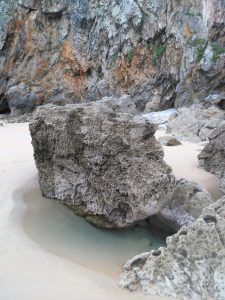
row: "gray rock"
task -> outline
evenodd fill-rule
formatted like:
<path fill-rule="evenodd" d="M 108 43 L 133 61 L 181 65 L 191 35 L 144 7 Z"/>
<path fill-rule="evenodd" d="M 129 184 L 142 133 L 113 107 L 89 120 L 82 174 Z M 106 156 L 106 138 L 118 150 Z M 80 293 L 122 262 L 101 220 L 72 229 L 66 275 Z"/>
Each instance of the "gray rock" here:
<path fill-rule="evenodd" d="M 198 135 L 201 141 L 208 141 L 213 129 L 210 129 L 206 127 L 204 127 L 201 129 L 200 130 Z"/>
<path fill-rule="evenodd" d="M 53 0 L 0 0 L 0 78 L 5 81 L 3 93 L 7 95 L 12 86 L 18 89 L 18 98 L 16 92 L 9 100 L 9 104 L 21 101 L 30 108 L 48 103 L 63 104 L 76 103 L 87 100 L 100 99 L 104 96 L 130 94 L 140 110 L 144 110 L 147 102 L 152 101 L 148 110 L 164 110 L 174 107 L 190 106 L 199 102 L 205 103 L 205 98 L 209 95 L 224 95 L 225 50 L 223 26 L 225 17 L 224 0 L 184 0 L 172 2 L 168 1 L 118 0 Z M 20 84 L 27 86 L 21 95 Z M 33 101 L 33 95 L 37 95 L 38 101 Z M 26 112 L 22 104 L 21 113 Z M 155 96 L 157 101 L 153 104 Z M 18 103 L 16 108 L 20 110 Z"/>
<path fill-rule="evenodd" d="M 172 108 L 166 110 L 153 112 L 145 114 L 143 114 L 143 117 L 147 119 L 152 123 L 156 124 L 157 125 L 163 124 L 167 124 L 171 116 L 172 116 L 177 113 L 176 109 Z"/>
<path fill-rule="evenodd" d="M 199 154 L 198 158 L 200 166 L 204 168 L 205 170 L 214 174 L 221 180 L 221 188 L 224 193 L 225 191 L 225 124 L 223 124 L 213 131 L 212 132 L 209 138 L 209 143 L 204 147 L 203 151 Z"/>
<path fill-rule="evenodd" d="M 225 108 L 225 93 L 221 93 L 223 94 L 217 94 L 209 95 L 205 100 L 205 101 L 210 103 L 210 104 L 214 103 L 213 104 L 218 106 L 219 107 L 224 110 Z"/>
<path fill-rule="evenodd" d="M 148 101 L 145 107 L 145 113 L 154 112 L 155 112 L 160 110 L 160 97 L 156 95 L 155 94 L 149 102 Z"/>
<path fill-rule="evenodd" d="M 202 299 L 206 300 L 210 298 L 221 300 L 225 300 L 225 196 L 205 209 L 202 215 L 192 225 L 184 226 L 173 236 L 167 238 L 167 246 L 159 249 L 148 254 L 147 253 L 137 256 L 125 265 L 120 280 L 120 285 L 135 291 L 140 285 L 145 294 L 153 295 L 170 296 L 181 299 Z"/>
<path fill-rule="evenodd" d="M 158 138 L 158 140 L 162 145 L 167 146 L 174 146 L 181 145 L 181 142 L 179 140 L 178 141 L 176 137 L 170 136 L 162 136 Z"/>
<path fill-rule="evenodd" d="M 150 217 L 149 222 L 154 225 L 168 232 L 177 232 L 182 226 L 190 224 L 194 222 L 200 215 L 205 207 L 206 207 L 213 203 L 211 195 L 203 188 L 198 184 L 194 182 L 188 181 L 184 179 L 181 179 L 176 182 L 176 186 L 171 200 L 169 203 L 161 212 L 154 216 Z"/>
<path fill-rule="evenodd" d="M 34 10 L 38 8 L 38 5 L 40 5 L 40 1 L 36 0 L 18 0 L 18 4 L 23 7 L 30 9 L 33 9 Z"/>
<path fill-rule="evenodd" d="M 142 118 L 134 117 L 135 107 L 128 95 L 119 99 L 111 98 L 104 98 L 103 100 L 86 104 L 68 105 L 64 107 L 48 106 L 39 109 L 33 122 L 30 126 L 34 151 L 34 156 L 39 173 L 39 183 L 44 196 L 57 199 L 70 208 L 76 213 L 85 216 L 87 220 L 100 227 L 127 227 L 162 210 L 171 198 L 174 186 L 174 177 L 169 166 L 163 160 L 163 149 L 154 136 L 155 126 Z"/>
<path fill-rule="evenodd" d="M 42 10 L 45 14 L 52 15 L 60 16 L 63 12 L 65 10 L 68 8 L 68 0 L 42 0 Z"/>
<path fill-rule="evenodd" d="M 178 109 L 178 116 L 174 119 L 169 121 L 167 128 L 167 133 L 172 135 L 181 140 L 194 142 L 198 142 L 208 140 L 209 137 L 213 129 L 214 129 L 220 124 L 224 121 L 224 111 L 216 107 L 212 107 L 206 108 L 201 105 L 194 105 L 189 108 L 184 108 Z"/>

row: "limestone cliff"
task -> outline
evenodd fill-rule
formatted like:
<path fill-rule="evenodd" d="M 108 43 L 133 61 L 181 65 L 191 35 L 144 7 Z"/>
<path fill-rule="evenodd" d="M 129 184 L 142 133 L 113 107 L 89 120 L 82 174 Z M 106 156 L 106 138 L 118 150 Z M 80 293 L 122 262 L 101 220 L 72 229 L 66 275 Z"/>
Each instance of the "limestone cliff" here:
<path fill-rule="evenodd" d="M 210 94 L 220 93 L 224 91 L 225 66 L 225 39 L 224 34 L 225 0 L 164 0 L 160 1 L 152 0 L 47 0 L 0 0 L 1 15 L 0 20 L 0 110 L 4 111 L 9 105 L 11 109 L 22 111 L 28 111 L 39 105 L 49 102 L 56 104 L 72 103 L 87 100 L 95 100 L 107 95 L 120 95 L 125 92 L 130 94 L 140 109 L 144 109 L 146 102 L 153 100 L 158 102 L 158 108 L 162 109 L 174 106 L 188 106 L 197 101 L 202 101 Z"/>

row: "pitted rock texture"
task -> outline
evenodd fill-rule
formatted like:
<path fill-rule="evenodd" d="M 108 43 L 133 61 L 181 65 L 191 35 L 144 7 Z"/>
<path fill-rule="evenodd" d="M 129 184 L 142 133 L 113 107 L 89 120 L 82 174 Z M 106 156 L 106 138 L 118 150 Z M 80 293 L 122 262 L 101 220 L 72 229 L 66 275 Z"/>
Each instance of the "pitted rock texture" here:
<path fill-rule="evenodd" d="M 12 111 L 26 112 L 31 110 L 35 107 L 46 103 L 63 104 L 99 99 L 105 96 L 118 95 L 129 93 L 139 108 L 144 110 L 145 104 L 158 110 L 171 108 L 174 104 L 179 107 L 202 101 L 210 95 L 224 93 L 224 74 L 225 54 L 224 25 L 225 13 L 224 0 L 185 0 L 180 1 L 130 0 L 89 0 L 59 0 L 55 1 L 47 0 L 16 0 L 12 1 L 0 0 L 0 7 L 1 11 L 0 22 L 0 95 L 4 95 L 8 102 Z M 153 100 L 154 105 L 149 104 Z"/>
<path fill-rule="evenodd" d="M 177 233 L 172 236 L 167 238 L 167 246 L 159 249 L 150 253 L 144 253 L 140 256 L 136 256 L 125 265 L 121 277 L 120 282 L 120 286 L 135 290 L 140 284 L 144 293 L 152 295 L 156 294 L 176 297 L 179 299 L 203 299 L 205 300 L 210 298 L 220 300 L 225 300 L 225 196 L 205 209 L 202 215 L 197 219 L 195 223 L 181 228 Z"/>
<path fill-rule="evenodd" d="M 209 143 L 204 147 L 203 151 L 199 154 L 198 158 L 200 166 L 204 168 L 205 170 L 214 174 L 219 178 L 220 178 L 221 184 L 221 189 L 224 193 L 225 191 L 225 123 L 214 130 L 211 134 L 209 139 Z"/>
<path fill-rule="evenodd" d="M 87 104 L 68 105 L 64 107 L 50 106 L 40 108 L 30 128 L 34 150 L 34 156 L 39 173 L 39 183 L 44 196 L 60 200 L 78 214 L 85 216 L 87 220 L 100 227 L 127 227 L 156 213 L 163 209 L 171 198 L 175 181 L 170 168 L 163 160 L 163 149 L 154 137 L 155 126 L 142 118 L 134 117 L 135 107 L 129 96 L 124 96 L 119 99 L 109 98 Z"/>
<path fill-rule="evenodd" d="M 168 205 L 160 212 L 156 215 L 149 218 L 149 222 L 154 225 L 168 232 L 176 233 L 182 226 L 190 224 L 194 222 L 201 214 L 204 208 L 208 207 L 208 206 L 214 202 L 210 194 L 196 182 L 188 181 L 184 179 L 178 179 L 176 184 L 172 198 Z"/>

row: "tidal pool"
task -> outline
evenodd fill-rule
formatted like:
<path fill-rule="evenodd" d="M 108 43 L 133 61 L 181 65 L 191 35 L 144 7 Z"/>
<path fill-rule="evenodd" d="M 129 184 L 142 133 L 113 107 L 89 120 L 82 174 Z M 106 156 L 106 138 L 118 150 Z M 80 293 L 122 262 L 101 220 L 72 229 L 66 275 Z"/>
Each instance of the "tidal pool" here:
<path fill-rule="evenodd" d="M 41 193 L 39 189 L 35 189 L 25 194 L 24 199 L 28 209 L 24 219 L 24 223 L 25 229 L 30 238 L 47 250 L 58 256 L 87 267 L 111 274 L 117 274 L 121 269 L 127 260 L 138 254 L 152 250 L 165 245 L 165 241 L 160 237 L 151 233 L 149 229 L 145 228 L 136 227 L 132 229 L 124 230 L 106 230 L 97 228 L 90 224 L 82 218 L 77 216 L 71 211 L 57 201 L 42 197 Z"/>

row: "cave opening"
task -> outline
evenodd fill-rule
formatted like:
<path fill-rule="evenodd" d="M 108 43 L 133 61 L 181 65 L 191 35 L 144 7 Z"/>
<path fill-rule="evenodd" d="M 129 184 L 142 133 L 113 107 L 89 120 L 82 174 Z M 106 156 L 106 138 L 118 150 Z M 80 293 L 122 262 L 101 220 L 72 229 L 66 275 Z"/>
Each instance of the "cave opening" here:
<path fill-rule="evenodd" d="M 0 114 L 10 114 L 11 112 L 11 111 L 8 101 L 7 96 L 6 98 L 5 94 L 1 94 L 0 97 Z"/>
<path fill-rule="evenodd" d="M 225 110 L 225 99 L 221 99 L 218 104 L 218 107 L 223 110 Z"/>

